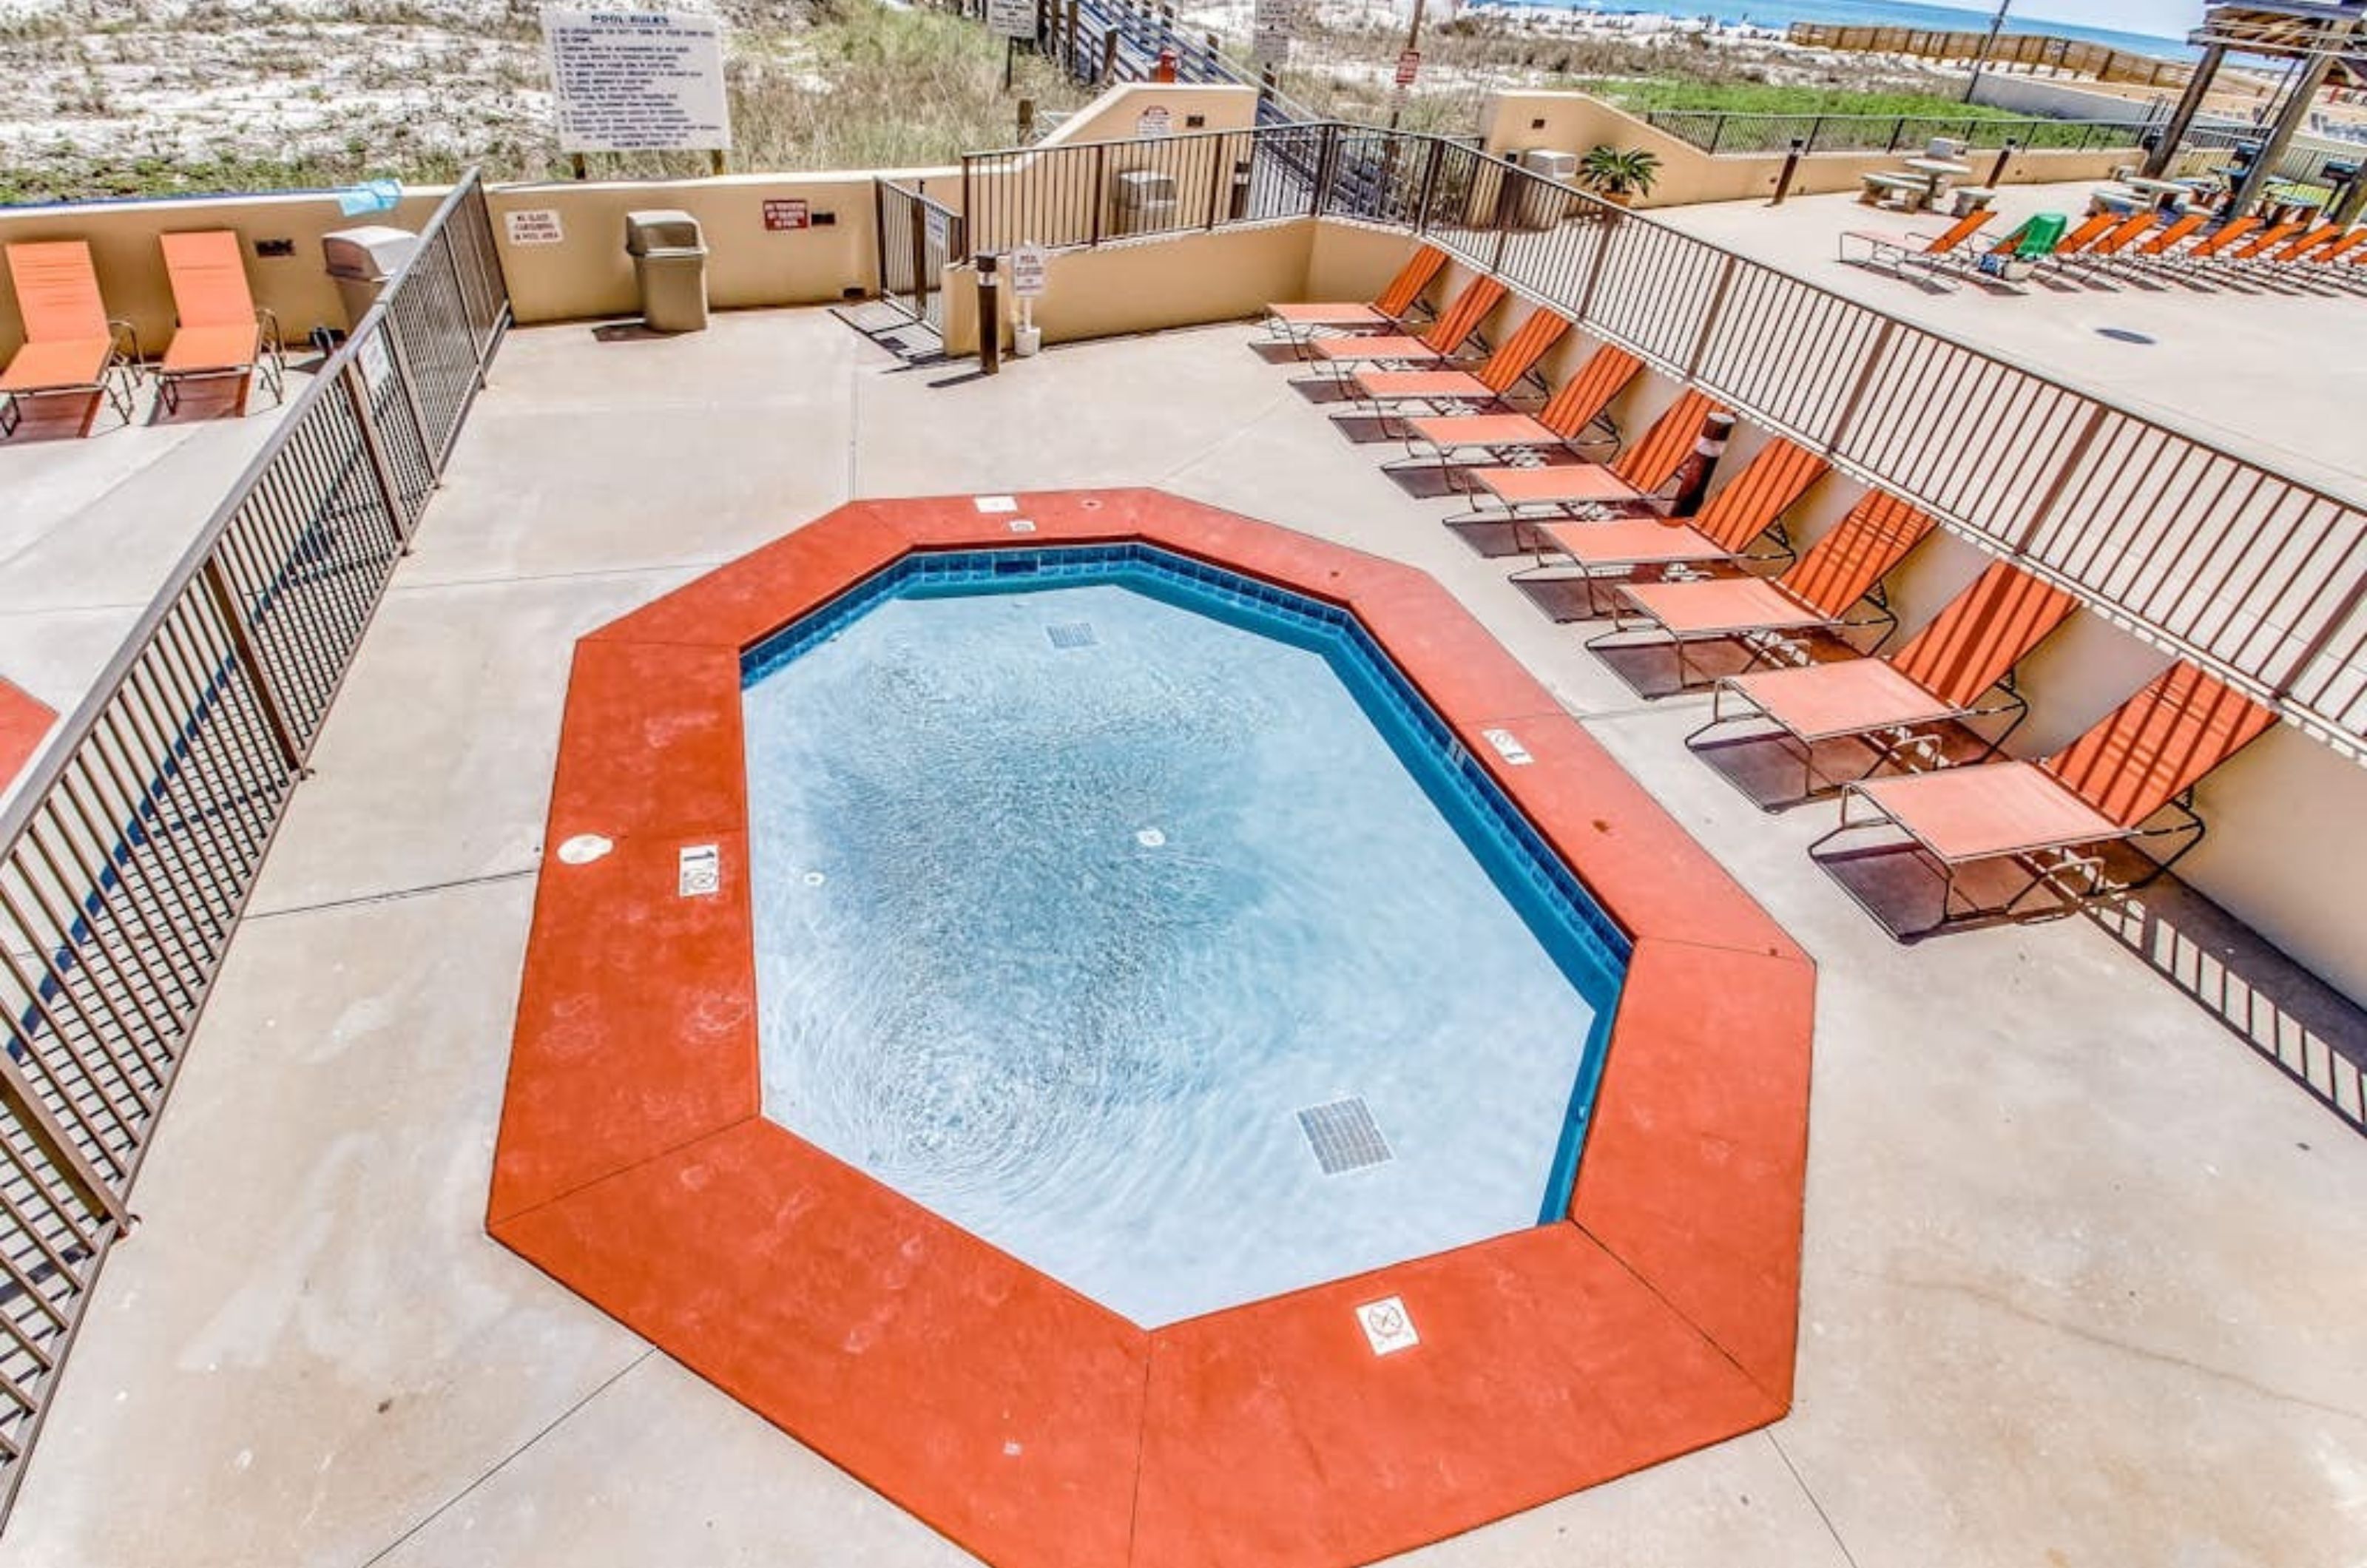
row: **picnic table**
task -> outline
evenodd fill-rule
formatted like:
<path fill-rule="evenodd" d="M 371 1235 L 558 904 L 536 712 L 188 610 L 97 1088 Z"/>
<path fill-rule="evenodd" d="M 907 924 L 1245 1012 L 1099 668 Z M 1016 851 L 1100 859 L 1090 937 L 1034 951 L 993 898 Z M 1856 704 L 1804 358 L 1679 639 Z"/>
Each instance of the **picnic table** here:
<path fill-rule="evenodd" d="M 2172 211 L 2194 197 L 2195 192 L 2191 185 L 2184 182 L 2130 175 L 2119 181 L 2119 185 L 2149 198 L 2156 207 L 2165 211 Z"/>

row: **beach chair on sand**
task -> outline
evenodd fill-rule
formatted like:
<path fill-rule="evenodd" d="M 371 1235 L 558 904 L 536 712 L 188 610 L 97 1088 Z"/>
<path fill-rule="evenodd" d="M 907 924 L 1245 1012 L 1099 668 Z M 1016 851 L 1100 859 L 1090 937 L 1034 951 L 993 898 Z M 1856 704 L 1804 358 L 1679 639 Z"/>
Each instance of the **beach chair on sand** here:
<path fill-rule="evenodd" d="M 2003 761 L 1847 784 L 1838 826 L 1811 846 L 1811 855 L 1827 864 L 1875 853 L 1912 851 L 1939 870 L 1942 885 L 1940 918 L 1912 936 L 1965 918 L 2010 916 L 2033 892 L 2050 890 L 2068 907 L 2146 885 L 2166 872 L 2202 840 L 2205 825 L 2193 808 L 2191 792 L 2202 778 L 2274 725 L 2275 714 L 2206 672 L 2183 663 L 2173 665 L 2067 748 L 2040 761 Z M 1959 886 L 1965 868 L 1985 863 L 2012 863 L 2025 878 L 1999 899 L 1966 899 Z M 2132 881 L 2115 881 L 2102 850 L 2117 842 L 2137 849 L 2146 869 Z M 1828 851 L 1833 839 L 1874 828 L 1886 828 L 1905 840 L 1884 848 Z M 2176 840 L 2167 855 L 2145 853 L 2140 840 Z M 1852 805 L 1871 812 L 1852 818 Z"/>
<path fill-rule="evenodd" d="M 177 329 L 157 370 L 160 400 L 167 409 L 177 409 L 182 384 L 189 380 L 238 378 L 238 412 L 244 414 L 254 381 L 259 376 L 277 401 L 284 399 L 285 354 L 276 315 L 255 304 L 244 272 L 238 235 L 227 230 L 162 234 L 159 238 L 176 305 Z"/>
<path fill-rule="evenodd" d="M 1866 247 L 1866 254 L 1856 259 L 1862 265 L 1883 266 L 1903 275 L 1904 267 L 1916 263 L 1930 268 L 1970 241 L 1997 215 L 1985 208 L 1965 215 L 1949 230 L 1937 235 L 1903 235 L 1893 232 L 1856 230 L 1842 231 L 1837 242 L 1838 258 L 1850 263 L 1852 241 Z"/>
<path fill-rule="evenodd" d="M 1476 276 L 1420 337 L 1394 334 L 1343 336 L 1314 339 L 1305 345 L 1309 359 L 1342 376 L 1350 366 L 1370 364 L 1390 364 L 1435 367 L 1444 366 L 1476 334 L 1480 322 L 1504 297 L 1508 286 L 1492 276 Z"/>
<path fill-rule="evenodd" d="M 1748 576 L 1616 585 L 1613 598 L 1613 626 L 1589 646 L 1645 635 L 1673 646 L 1681 688 L 1693 685 L 1687 650 L 1709 641 L 1736 643 L 1754 660 L 1799 666 L 1810 658 L 1807 637 L 1840 637 L 1870 627 L 1881 628 L 1869 646 L 1878 648 L 1897 624 L 1880 582 L 1936 526 L 1934 519 L 1903 501 L 1878 491 L 1870 492 L 1784 571 L 1772 579 Z"/>
<path fill-rule="evenodd" d="M 1351 389 L 1360 401 L 1375 405 L 1408 403 L 1434 405 L 1473 402 L 1501 407 L 1504 397 L 1528 376 L 1542 356 L 1572 325 L 1561 313 L 1541 307 L 1531 313 L 1476 371 L 1435 369 L 1360 371 L 1351 378 Z"/>
<path fill-rule="evenodd" d="M 1603 415 L 1607 408 L 1642 369 L 1640 358 L 1607 343 L 1597 347 L 1583 365 L 1535 414 L 1497 413 L 1422 416 L 1409 421 L 1406 432 L 1409 463 L 1435 463 L 1444 470 L 1472 462 L 1504 463 L 1514 454 L 1533 454 L 1541 449 L 1616 446 L 1617 435 Z M 1587 432 L 1599 429 L 1603 434 L 1590 439 Z"/>
<path fill-rule="evenodd" d="M 12 434 L 22 421 L 24 402 L 43 397 L 83 396 L 90 405 L 79 432 L 86 436 L 95 423 L 103 396 L 129 423 L 141 357 L 136 337 L 129 322 L 108 318 L 85 241 L 15 243 L 5 247 L 6 261 L 18 306 L 25 341 L 0 375 L 0 435 Z"/>
<path fill-rule="evenodd" d="M 1412 315 L 1426 288 L 1446 263 L 1446 254 L 1435 245 L 1425 243 L 1418 247 L 1382 294 L 1368 303 L 1342 302 L 1277 303 L 1267 306 L 1268 330 L 1286 340 L 1299 343 L 1317 333 L 1388 332 L 1400 330 Z"/>
<path fill-rule="evenodd" d="M 1725 726 L 1747 720 L 1769 724 L 1797 749 L 1803 763 L 1802 799 L 1846 781 L 1820 778 L 1815 750 L 1822 742 L 1854 741 L 1871 755 L 1859 779 L 1890 767 L 1938 766 L 1942 728 L 1999 715 L 2010 716 L 1987 744 L 1982 759 L 1994 754 L 2027 715 L 2027 704 L 2015 688 L 2013 668 L 2073 613 L 2076 598 L 2004 561 L 1992 563 L 1901 648 L 1889 656 L 1737 673 L 1716 682 L 1708 720 L 1686 739 L 1697 750 Z M 1726 730 L 1719 742 L 1747 738 Z"/>
<path fill-rule="evenodd" d="M 1784 438 L 1776 438 L 1708 500 L 1698 516 L 1682 524 L 1648 516 L 1609 521 L 1547 524 L 1539 527 L 1534 565 L 1512 573 L 1512 581 L 1556 621 L 1599 618 L 1605 613 L 1599 590 L 1604 581 L 1630 577 L 1637 572 L 1690 573 L 1792 558 L 1793 552 L 1782 529 L 1781 516 L 1829 469 L 1825 459 Z"/>
<path fill-rule="evenodd" d="M 1539 463 L 1474 469 L 1467 475 L 1470 491 L 1487 496 L 1495 505 L 1444 519 L 1449 527 L 1511 526 L 1514 551 L 1528 550 L 1523 531 L 1530 509 L 1544 508 L 1552 516 L 1608 515 L 1617 510 L 1644 508 L 1672 484 L 1710 414 L 1723 411 L 1704 392 L 1688 389 L 1658 417 L 1643 437 L 1608 464 L 1546 465 Z M 1416 421 L 1415 431 L 1419 434 L 1426 422 Z"/>

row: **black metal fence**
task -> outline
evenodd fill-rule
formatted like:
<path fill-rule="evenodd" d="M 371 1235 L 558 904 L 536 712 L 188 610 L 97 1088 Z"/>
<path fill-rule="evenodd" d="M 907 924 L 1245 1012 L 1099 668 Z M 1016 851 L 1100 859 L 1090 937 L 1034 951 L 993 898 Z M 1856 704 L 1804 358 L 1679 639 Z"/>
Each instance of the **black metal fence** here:
<path fill-rule="evenodd" d="M 2021 147 L 2081 151 L 2136 149 L 2157 127 L 2148 119 L 2072 120 L 2030 118 L 1761 114 L 1685 110 L 1648 110 L 1640 117 L 1650 125 L 1713 154 L 1783 153 L 1797 140 L 1805 152 L 1916 152 L 1938 138 L 1960 141 L 1974 149 L 2002 149 L 2010 140 Z"/>
<path fill-rule="evenodd" d="M 2290 718 L 2357 753 L 2367 740 L 2367 513 L 2354 504 L 1968 345 L 1525 171 L 1452 140 L 1337 124 L 980 155 L 970 161 L 974 247 L 1092 245 L 1119 239 L 1107 183 L 1135 157 L 1183 177 L 1204 168 L 1195 190 L 1224 197 L 1223 170 L 1249 166 L 1251 200 L 1178 201 L 1172 220 L 1127 231 L 1154 233 L 1315 214 L 1416 232 L 1678 378 L 1701 386 L 1756 423 L 1813 446 L 1843 468 L 1921 504 L 1963 534 L 2079 593 L 2097 612 L 2278 702 Z"/>
<path fill-rule="evenodd" d="M 910 317 L 941 333 L 944 325 L 943 271 L 952 261 L 968 254 L 964 217 L 914 187 L 884 178 L 875 181 L 876 226 L 880 298 Z"/>
<path fill-rule="evenodd" d="M 0 818 L 0 1510 L 12 1499 L 100 1265 L 128 1222 L 128 1194 L 197 1020 L 315 737 L 510 320 L 482 189 L 472 171 L 441 206 L 412 259 L 290 409 Z"/>

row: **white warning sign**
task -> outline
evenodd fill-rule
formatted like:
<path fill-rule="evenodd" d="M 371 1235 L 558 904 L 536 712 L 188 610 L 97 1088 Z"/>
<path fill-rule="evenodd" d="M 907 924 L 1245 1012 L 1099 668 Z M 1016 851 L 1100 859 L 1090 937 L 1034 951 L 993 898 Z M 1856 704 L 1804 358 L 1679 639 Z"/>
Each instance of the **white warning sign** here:
<path fill-rule="evenodd" d="M 723 64 L 721 21 L 711 15 L 545 8 L 543 18 L 561 150 L 567 152 L 729 149 L 731 144 Z"/>

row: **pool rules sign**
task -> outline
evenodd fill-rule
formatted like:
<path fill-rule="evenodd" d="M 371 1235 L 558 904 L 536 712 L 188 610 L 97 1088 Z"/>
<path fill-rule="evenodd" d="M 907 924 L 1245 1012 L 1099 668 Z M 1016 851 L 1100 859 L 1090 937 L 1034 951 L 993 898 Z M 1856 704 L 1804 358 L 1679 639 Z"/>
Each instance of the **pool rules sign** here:
<path fill-rule="evenodd" d="M 724 151 L 731 145 L 719 18 L 711 15 L 629 11 L 591 11 L 548 7 L 542 12 L 561 152 Z"/>

